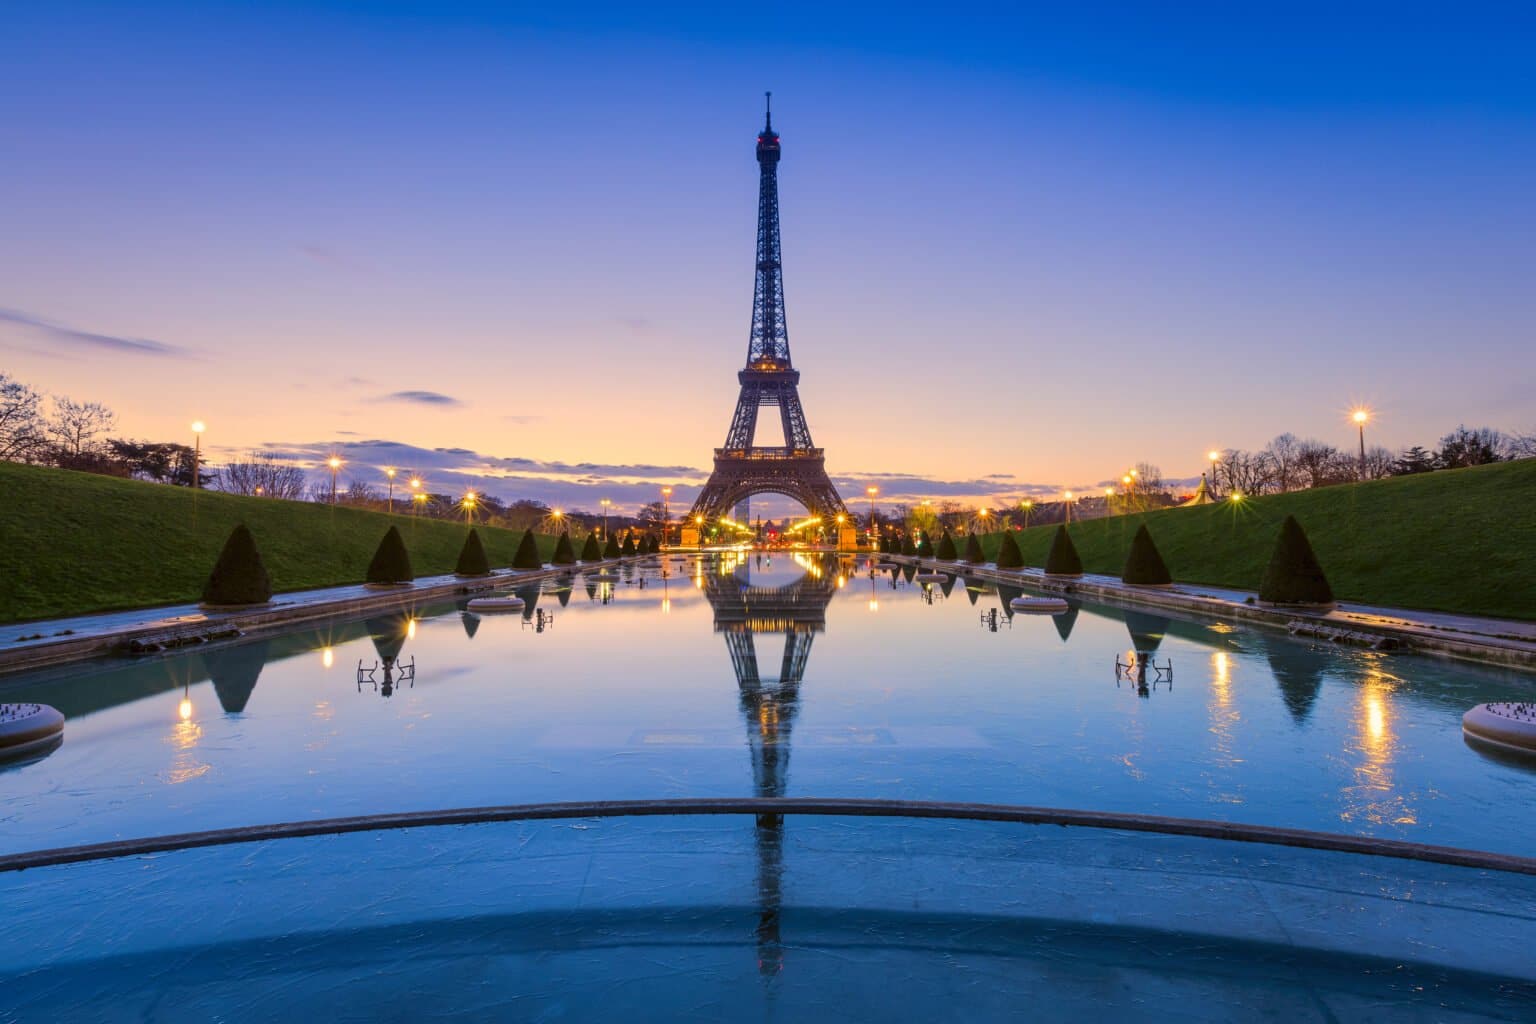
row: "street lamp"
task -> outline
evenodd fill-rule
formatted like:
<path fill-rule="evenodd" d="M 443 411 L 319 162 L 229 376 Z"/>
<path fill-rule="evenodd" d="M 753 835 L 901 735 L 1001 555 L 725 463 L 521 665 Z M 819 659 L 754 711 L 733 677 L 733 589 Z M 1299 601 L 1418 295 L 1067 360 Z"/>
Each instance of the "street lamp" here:
<path fill-rule="evenodd" d="M 1024 512 L 1024 528 L 1028 530 L 1029 524 L 1029 518 L 1033 505 L 1033 500 L 1025 499 L 1019 503 Z"/>
<path fill-rule="evenodd" d="M 336 455 L 332 455 L 328 460 L 328 465 L 331 471 L 332 478 L 331 483 L 330 503 L 334 506 L 336 502 L 337 488 L 337 474 L 343 463 L 341 459 Z"/>
<path fill-rule="evenodd" d="M 194 447 L 194 457 L 192 470 L 192 487 L 195 489 L 200 487 L 200 444 L 201 436 L 206 428 L 202 421 L 195 421 L 190 425 L 195 438 Z"/>
<path fill-rule="evenodd" d="M 871 485 L 866 488 L 870 508 L 869 531 L 870 544 L 872 548 L 876 546 L 875 540 L 876 536 L 875 499 L 879 492 L 879 487 Z"/>
<path fill-rule="evenodd" d="M 1352 421 L 1357 425 L 1359 434 L 1359 478 L 1364 481 L 1366 475 L 1366 461 L 1364 439 L 1364 427 L 1370 418 L 1370 411 L 1363 407 L 1355 409 L 1351 415 Z"/>
<path fill-rule="evenodd" d="M 1070 524 L 1070 516 L 1073 497 L 1073 493 L 1069 490 L 1064 492 L 1064 523 Z"/>
<path fill-rule="evenodd" d="M 1213 492 L 1216 488 L 1217 467 L 1219 463 L 1221 454 L 1218 450 L 1213 449 L 1207 452 L 1207 456 L 1210 466 L 1208 484 L 1209 489 Z"/>
<path fill-rule="evenodd" d="M 599 501 L 603 509 L 603 531 L 604 541 L 606 542 L 609 536 L 608 529 L 608 510 L 613 503 L 608 499 L 604 498 Z"/>
<path fill-rule="evenodd" d="M 461 500 L 461 504 L 465 511 L 467 526 L 471 524 L 478 497 L 475 491 L 469 489 Z"/>
<path fill-rule="evenodd" d="M 664 513 L 663 518 L 662 543 L 663 549 L 668 545 L 669 537 L 669 525 L 670 521 L 669 506 L 670 497 L 673 491 L 672 486 L 662 486 L 661 491 L 663 498 Z"/>
<path fill-rule="evenodd" d="M 389 514 L 393 515 L 393 489 L 395 480 L 397 473 L 397 469 L 393 467 L 385 467 L 385 473 L 388 479 L 388 506 Z"/>

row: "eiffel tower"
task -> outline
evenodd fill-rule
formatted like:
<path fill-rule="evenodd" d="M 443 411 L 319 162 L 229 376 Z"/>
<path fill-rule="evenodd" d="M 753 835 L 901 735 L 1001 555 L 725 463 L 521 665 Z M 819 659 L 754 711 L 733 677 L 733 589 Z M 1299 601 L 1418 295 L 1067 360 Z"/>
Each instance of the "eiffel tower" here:
<path fill-rule="evenodd" d="M 746 366 L 737 374 L 742 391 L 723 447 L 715 449 L 713 471 L 690 512 L 690 529 L 696 532 L 699 525 L 716 522 L 754 494 L 769 493 L 784 495 L 802 504 L 811 516 L 820 516 L 829 530 L 839 515 L 847 519 L 847 509 L 825 470 L 824 450 L 814 446 L 798 393 L 799 372 L 793 368 L 788 341 L 782 279 L 777 172 L 780 155 L 780 136 L 772 129 L 770 105 L 756 147 L 760 178 L 756 273 L 751 331 Z M 757 446 L 755 439 L 759 410 L 766 405 L 778 408 L 785 443 L 783 447 Z"/>
<path fill-rule="evenodd" d="M 715 632 L 724 633 L 736 680 L 752 761 L 754 796 L 782 797 L 787 794 L 791 733 L 799 707 L 800 690 L 815 634 L 825 630 L 826 609 L 837 589 L 838 564 L 834 556 L 810 556 L 804 575 L 789 585 L 774 587 L 754 585 L 745 562 L 728 575 L 711 573 L 703 590 L 713 612 Z M 784 948 L 781 933 L 784 825 L 781 814 L 761 814 L 756 821 L 758 920 L 754 929 L 760 974 L 771 977 L 782 970 Z M 755 637 L 782 634 L 785 638 L 776 679 L 762 676 Z"/>

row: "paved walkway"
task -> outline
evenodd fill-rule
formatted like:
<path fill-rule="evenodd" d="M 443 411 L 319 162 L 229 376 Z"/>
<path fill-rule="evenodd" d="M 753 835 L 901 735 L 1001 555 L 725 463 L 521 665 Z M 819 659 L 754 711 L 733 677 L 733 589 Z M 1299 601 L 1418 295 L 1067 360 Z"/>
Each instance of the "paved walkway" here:
<path fill-rule="evenodd" d="M 225 612 L 204 611 L 197 603 L 190 603 L 28 622 L 0 627 L 0 673 L 103 654 L 112 644 L 137 636 L 230 628 L 272 628 L 284 622 L 363 612 L 379 607 L 452 597 L 466 589 L 501 589 L 565 573 L 608 567 L 618 564 L 618 560 L 577 566 L 521 571 L 498 571 L 490 577 L 463 579 L 450 574 L 417 578 L 412 588 L 373 590 L 360 583 L 274 595 L 270 606 Z"/>

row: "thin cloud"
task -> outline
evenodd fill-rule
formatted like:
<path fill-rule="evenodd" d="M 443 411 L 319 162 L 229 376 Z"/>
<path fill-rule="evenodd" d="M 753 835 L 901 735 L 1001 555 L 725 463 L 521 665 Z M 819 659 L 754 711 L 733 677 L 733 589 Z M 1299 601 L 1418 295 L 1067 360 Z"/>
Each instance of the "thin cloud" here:
<path fill-rule="evenodd" d="M 380 396 L 370 400 L 376 402 L 401 402 L 444 407 L 454 407 L 463 406 L 463 402 L 451 396 L 429 390 L 407 390 L 394 392 Z"/>
<path fill-rule="evenodd" d="M 299 252 L 314 262 L 331 267 L 353 270 L 366 270 L 371 269 L 367 262 L 327 246 L 307 244 L 299 246 Z"/>
<path fill-rule="evenodd" d="M 119 353 L 167 358 L 191 358 L 192 351 L 183 347 L 149 339 L 123 337 L 84 331 L 15 310 L 0 308 L 0 323 L 12 324 L 43 336 L 56 343 L 79 349 L 105 350 Z"/>

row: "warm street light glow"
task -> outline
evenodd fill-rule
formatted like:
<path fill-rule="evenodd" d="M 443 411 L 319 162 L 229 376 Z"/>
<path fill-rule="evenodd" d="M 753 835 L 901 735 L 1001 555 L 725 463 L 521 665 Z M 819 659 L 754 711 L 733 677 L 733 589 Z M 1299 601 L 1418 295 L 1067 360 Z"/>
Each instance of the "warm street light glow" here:
<path fill-rule="evenodd" d="M 397 476 L 397 470 L 393 467 L 386 467 L 384 471 L 387 477 L 392 480 Z"/>
<path fill-rule="evenodd" d="M 1066 500 L 1070 502 L 1073 498 L 1073 493 L 1070 491 L 1065 491 L 1064 494 Z"/>
<path fill-rule="evenodd" d="M 1219 461 L 1220 457 L 1220 452 L 1213 449 L 1207 453 L 1207 457 L 1210 462 L 1215 463 Z"/>
<path fill-rule="evenodd" d="M 182 721 L 190 720 L 193 710 L 192 702 L 185 698 L 180 702 L 178 710 L 179 716 Z"/>
<path fill-rule="evenodd" d="M 413 477 L 409 482 L 409 486 L 414 490 L 419 490 L 422 486 L 422 480 L 418 477 Z"/>
<path fill-rule="evenodd" d="M 1106 497 L 1113 497 L 1114 493 L 1115 493 L 1113 488 L 1105 488 L 1105 492 Z"/>
<path fill-rule="evenodd" d="M 332 667 L 334 663 L 334 652 L 332 648 L 328 646 L 322 649 L 322 663 L 323 667 L 328 669 Z"/>
<path fill-rule="evenodd" d="M 1133 478 L 1138 477 L 1138 471 L 1135 469 L 1131 469 L 1128 474 Z"/>
<path fill-rule="evenodd" d="M 191 429 L 194 434 L 201 434 L 205 432 L 206 428 L 204 421 L 194 421 L 191 425 Z"/>
<path fill-rule="evenodd" d="M 1233 502 L 1239 502 L 1243 500 L 1244 496 L 1241 492 L 1233 492 L 1230 496 L 1230 500 Z"/>
<path fill-rule="evenodd" d="M 879 487 L 871 485 L 866 488 L 866 493 L 871 496 L 876 496 L 879 492 Z"/>
<path fill-rule="evenodd" d="M 1131 478 L 1128 474 L 1122 477 L 1122 483 L 1127 486 L 1129 486 L 1131 482 Z"/>
<path fill-rule="evenodd" d="M 1351 417 L 1354 423 L 1362 425 L 1368 422 L 1370 415 L 1368 410 L 1363 408 L 1358 408 L 1352 412 Z"/>
<path fill-rule="evenodd" d="M 327 465 L 334 471 L 339 469 L 342 464 L 342 460 L 338 457 L 333 455 L 329 459 Z"/>

